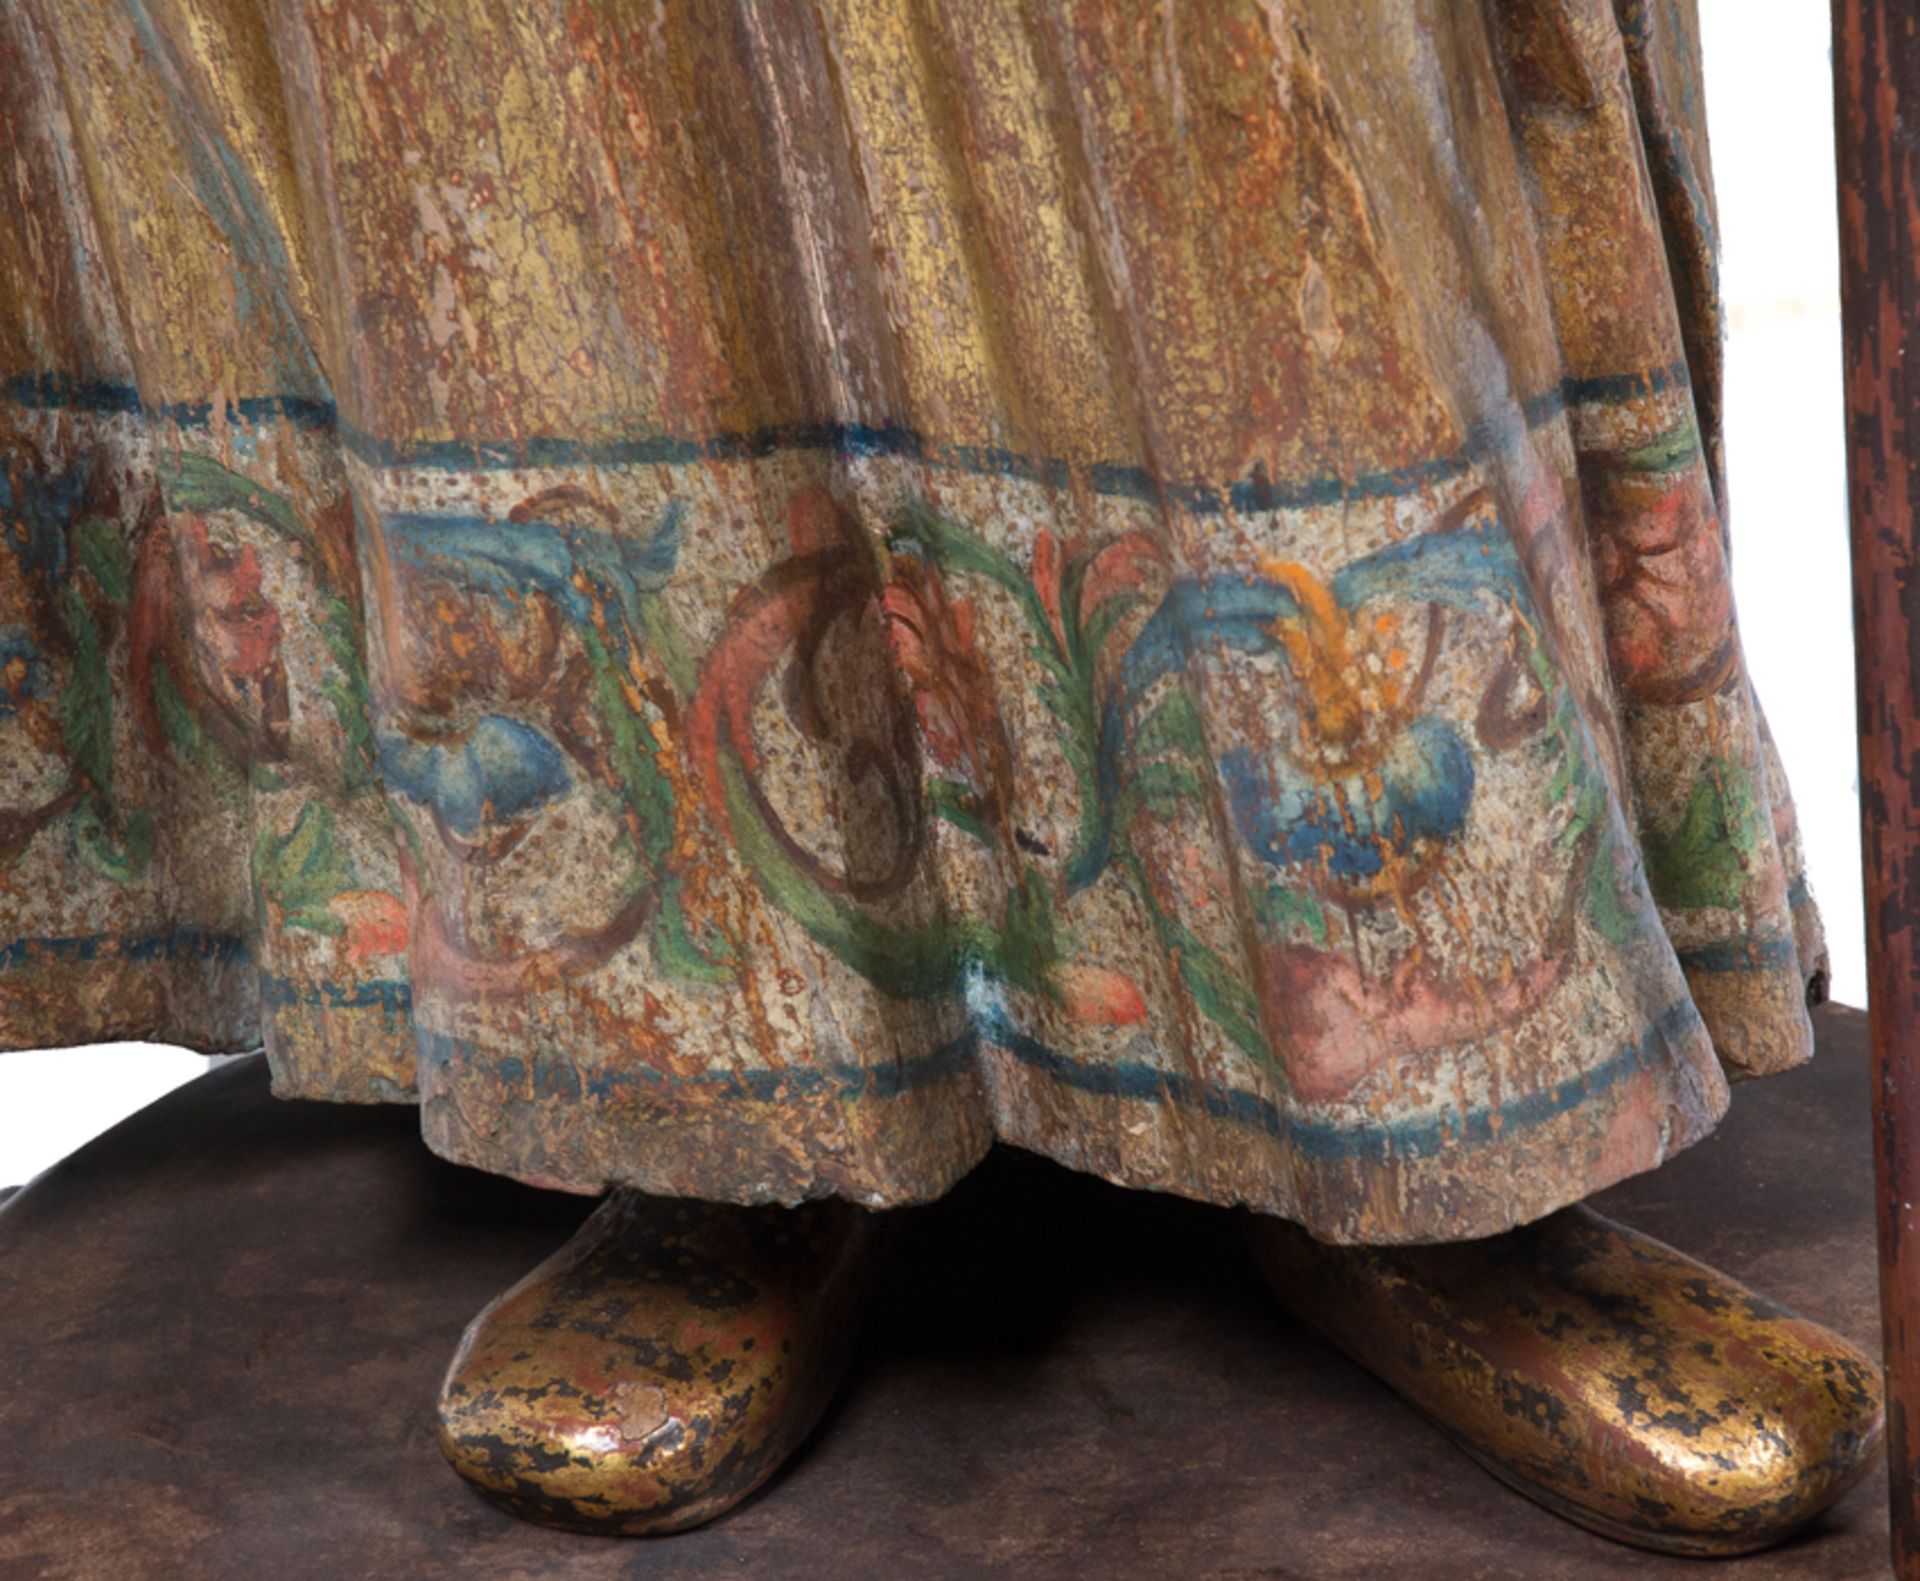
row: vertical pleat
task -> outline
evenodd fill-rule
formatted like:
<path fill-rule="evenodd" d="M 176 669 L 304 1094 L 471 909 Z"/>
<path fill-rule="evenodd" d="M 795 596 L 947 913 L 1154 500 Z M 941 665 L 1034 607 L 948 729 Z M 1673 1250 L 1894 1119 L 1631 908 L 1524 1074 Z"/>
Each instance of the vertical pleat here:
<path fill-rule="evenodd" d="M 642 6 L 590 0 L 126 0 L 85 8 L 39 0 L 7 24 L 25 63 L 1 124 L 15 168 L 45 169 L 59 238 L 16 195 L 0 206 L 9 463 L 114 471 L 120 492 L 93 513 L 37 488 L 104 648 L 21 657 L 1 716 L 17 873 L 89 869 L 46 918 L 1 891 L 13 1042 L 110 1022 L 130 979 L 37 945 L 95 911 L 123 938 L 215 937 L 224 1030 L 176 1005 L 141 1012 L 161 1035 L 240 1039 L 257 1004 L 281 1091 L 334 1098 L 420 1097 L 428 1142 L 451 1158 L 545 1184 L 780 1201 L 833 1192 L 883 1204 L 937 1195 L 999 1137 L 1120 1181 L 1290 1214 L 1330 1237 L 1389 1241 L 1489 1233 L 1659 1162 L 1719 1117 L 1725 1079 L 1802 1059 L 1820 943 L 1782 774 L 1739 660 L 1721 529 L 1711 232 L 1692 25 L 1676 6 L 1507 0 L 1485 6 L 872 0 Z M 56 588 L 13 548 L 5 620 L 46 633 Z M 91 765 L 114 788 L 44 813 L 24 788 Z M 109 766 L 73 721 L 96 695 L 128 748 Z M 129 824 L 147 783 L 180 787 Z"/>

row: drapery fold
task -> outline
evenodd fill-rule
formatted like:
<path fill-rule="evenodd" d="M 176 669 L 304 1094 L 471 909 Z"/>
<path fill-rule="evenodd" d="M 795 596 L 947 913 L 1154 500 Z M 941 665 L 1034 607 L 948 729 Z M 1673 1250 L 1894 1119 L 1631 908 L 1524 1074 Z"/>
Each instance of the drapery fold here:
<path fill-rule="evenodd" d="M 1121 1181 L 1289 1214 L 1330 1238 L 1385 1241 L 1489 1234 L 1656 1162 L 1711 1128 L 1727 1082 L 1802 1060 L 1823 955 L 1784 779 L 1744 672 L 1726 572 L 1712 213 L 1691 11 L 1639 0 L 1134 7 L 1111 0 L 630 6 L 609 1 L 19 0 L 0 19 L 0 359 L 6 573 L 0 594 L 0 1039 L 14 1046 L 134 1035 L 267 1051 L 285 1095 L 421 1101 L 427 1141 L 455 1160 L 576 1191 L 616 1181 L 716 1199 L 916 1201 L 945 1190 L 997 1137 Z"/>

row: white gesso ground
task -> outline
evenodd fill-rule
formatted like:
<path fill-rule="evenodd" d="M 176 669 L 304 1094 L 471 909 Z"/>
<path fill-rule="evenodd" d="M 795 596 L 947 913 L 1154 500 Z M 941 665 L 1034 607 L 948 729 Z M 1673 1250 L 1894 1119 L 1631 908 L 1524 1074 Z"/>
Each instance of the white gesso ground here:
<path fill-rule="evenodd" d="M 1865 1003 L 1846 519 L 1829 57 L 1825 6 L 1774 7 L 1758 27 L 1749 0 L 1702 0 L 1710 124 L 1722 227 L 1724 288 L 1730 309 L 1727 423 L 1735 580 L 1749 662 L 1795 787 L 1816 893 L 1824 905 L 1833 954 L 1835 998 Z M 119 1119 L 207 1068 L 199 1055 L 151 1045 L 120 1044 L 0 1055 L 0 1186 L 25 1180 Z"/>

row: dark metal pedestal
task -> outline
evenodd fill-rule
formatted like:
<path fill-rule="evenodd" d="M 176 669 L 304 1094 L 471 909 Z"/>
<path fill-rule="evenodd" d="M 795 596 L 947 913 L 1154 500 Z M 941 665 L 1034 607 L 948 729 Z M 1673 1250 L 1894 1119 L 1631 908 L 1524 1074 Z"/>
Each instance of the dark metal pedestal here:
<path fill-rule="evenodd" d="M 866 1361 L 811 1448 L 765 1494 L 711 1529 L 651 1543 L 573 1537 L 519 1525 L 471 1497 L 441 1463 L 427 1424 L 439 1373 L 467 1317 L 565 1236 L 588 1206 L 437 1164 L 416 1141 L 413 1113 L 274 1103 L 257 1060 L 193 1082 L 85 1149 L 0 1209 L 0 1577 L 179 1581 L 189 1578 L 772 1578 L 1171 1577 L 1245 1581 L 1558 1581 L 1571 1577 L 1876 1578 L 1886 1575 L 1885 1488 L 1877 1476 L 1791 1549 L 1728 1564 L 1686 1564 L 1617 1548 L 1538 1511 L 1487 1477 L 1367 1377 L 1287 1328 L 1255 1281 L 1227 1213 L 1097 1185 L 1016 1153 L 998 1157 L 943 1203 L 918 1215 L 869 1330 Z M 1826 1010 L 1813 1068 L 1742 1089 L 1724 1130 L 1669 1166 L 1601 1199 L 1608 1208 L 1869 1344 L 1878 1333 L 1863 1017 Z"/>

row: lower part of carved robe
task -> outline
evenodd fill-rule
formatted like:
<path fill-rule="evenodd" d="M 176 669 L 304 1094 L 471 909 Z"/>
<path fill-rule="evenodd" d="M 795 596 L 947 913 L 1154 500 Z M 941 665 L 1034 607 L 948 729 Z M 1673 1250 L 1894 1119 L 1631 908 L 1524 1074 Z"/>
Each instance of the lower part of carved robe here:
<path fill-rule="evenodd" d="M 1682 0 L 1226 0 L 1182 7 L 1117 0 L 683 0 L 15 0 L 0 11 L 0 1041 L 12 1047 L 135 1038 L 266 1052 L 284 1096 L 419 1103 L 426 1141 L 445 1157 L 542 1185 L 753 1201 L 930 1199 L 1003 1140 L 1117 1181 L 1290 1216 L 1327 1239 L 1384 1242 L 1493 1234 L 1658 1163 L 1714 1126 L 1730 1082 L 1803 1060 L 1824 957 L 1785 781 L 1744 669 L 1728 579 L 1715 243 L 1694 16 Z"/>

